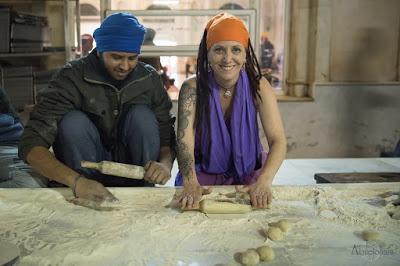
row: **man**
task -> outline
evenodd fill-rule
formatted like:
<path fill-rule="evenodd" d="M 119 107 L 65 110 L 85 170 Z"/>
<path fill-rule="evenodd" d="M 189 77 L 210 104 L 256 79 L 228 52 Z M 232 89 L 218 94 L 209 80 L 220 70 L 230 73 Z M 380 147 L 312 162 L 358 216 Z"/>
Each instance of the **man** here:
<path fill-rule="evenodd" d="M 19 146 L 19 155 L 41 173 L 50 179 L 71 187 L 75 196 L 95 201 L 113 200 L 116 198 L 103 186 L 148 186 L 154 184 L 164 184 L 168 181 L 174 158 L 175 133 L 173 127 L 174 120 L 170 114 L 172 104 L 163 87 L 160 77 L 152 67 L 138 61 L 138 57 L 145 33 L 145 29 L 133 15 L 118 12 L 106 18 L 94 33 L 97 46 L 88 56 L 67 64 L 55 75 L 48 88 L 41 96 L 26 127 Z M 144 180 L 134 180 L 113 176 L 104 175 L 94 170 L 85 169 L 80 166 L 81 160 L 94 161 L 111 160 L 113 161 L 144 166 L 145 170 Z M 53 145 L 55 156 L 47 149 Z"/>
<path fill-rule="evenodd" d="M 81 35 L 82 52 L 82 56 L 87 56 L 93 48 L 93 37 L 89 34 L 85 34 Z"/>

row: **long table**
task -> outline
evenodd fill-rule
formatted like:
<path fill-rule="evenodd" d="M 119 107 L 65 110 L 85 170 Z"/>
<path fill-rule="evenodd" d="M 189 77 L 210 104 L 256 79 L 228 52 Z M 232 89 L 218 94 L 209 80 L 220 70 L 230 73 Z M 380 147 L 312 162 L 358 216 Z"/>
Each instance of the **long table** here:
<path fill-rule="evenodd" d="M 377 183 L 373 184 L 330 184 L 306 186 L 274 186 L 274 200 L 269 209 L 252 211 L 246 214 L 209 215 L 196 211 L 184 212 L 170 207 L 176 188 L 110 188 L 111 192 L 121 201 L 117 206 L 107 207 L 100 211 L 72 204 L 66 200 L 72 197 L 70 190 L 65 188 L 51 189 L 0 189 L 0 241 L 11 243 L 17 246 L 20 252 L 19 265 L 238 265 L 237 254 L 251 248 L 267 245 L 274 249 L 276 256 L 275 260 L 261 265 L 400 265 L 400 221 L 390 217 L 387 204 L 395 198 L 400 188 L 400 183 Z M 269 228 L 269 223 L 275 222 L 281 219 L 287 219 L 293 225 L 281 241 L 273 241 L 265 237 L 264 231 Z M 224 201 L 227 193 L 234 191 L 234 187 L 215 187 L 213 193 L 206 197 Z M 359 236 L 364 229 L 377 231 L 380 235 L 379 240 L 366 242 Z"/>

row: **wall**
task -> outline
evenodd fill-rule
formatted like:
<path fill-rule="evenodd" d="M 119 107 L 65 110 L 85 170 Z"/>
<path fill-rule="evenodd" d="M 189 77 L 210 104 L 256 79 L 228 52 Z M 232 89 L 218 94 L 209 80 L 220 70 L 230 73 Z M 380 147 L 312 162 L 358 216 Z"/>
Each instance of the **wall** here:
<path fill-rule="evenodd" d="M 284 125 L 288 146 L 287 158 L 323 158 L 368 157 L 379 157 L 382 151 L 392 151 L 400 137 L 400 86 L 369 86 L 365 85 L 353 86 L 316 86 L 315 91 L 315 102 L 279 102 L 279 107 Z M 175 100 L 172 112 L 176 115 L 177 111 L 177 103 Z M 266 138 L 261 130 L 262 142 L 266 148 Z"/>
<path fill-rule="evenodd" d="M 379 157 L 381 151 L 393 150 L 396 144 L 400 139 L 400 86 L 338 86 L 316 86 L 315 91 L 315 102 L 280 102 L 279 107 L 282 117 L 288 142 L 288 158 L 322 158 L 345 157 Z"/>
<path fill-rule="evenodd" d="M 400 70 L 395 62 L 399 60 L 399 15 L 400 2 L 396 0 L 377 1 L 373 0 L 334 1 L 328 0 L 292 0 L 291 5 L 291 18 L 288 61 L 289 69 L 287 79 L 292 86 L 310 86 L 314 98 L 313 102 L 280 102 L 279 107 L 282 117 L 288 142 L 287 158 L 325 158 L 348 157 L 379 157 L 381 152 L 393 150 L 400 137 L 400 84 L 394 74 Z M 387 83 L 375 83 L 365 84 L 370 81 Z M 349 85 L 342 82 L 355 81 Z M 363 39 L 366 30 L 368 37 Z M 263 135 L 262 143 L 267 142 Z M 374 31 L 380 34 L 369 34 Z"/>
<path fill-rule="evenodd" d="M 288 72 L 289 87 L 306 86 L 314 98 L 314 102 L 280 102 L 279 106 L 283 119 L 288 140 L 288 158 L 356 157 L 380 157 L 380 152 L 392 150 L 400 137 L 400 109 L 399 50 L 400 19 L 399 15 L 400 2 L 396 0 L 375 1 L 371 0 L 336 1 L 326 0 L 291 0 L 291 19 L 289 43 Z"/>

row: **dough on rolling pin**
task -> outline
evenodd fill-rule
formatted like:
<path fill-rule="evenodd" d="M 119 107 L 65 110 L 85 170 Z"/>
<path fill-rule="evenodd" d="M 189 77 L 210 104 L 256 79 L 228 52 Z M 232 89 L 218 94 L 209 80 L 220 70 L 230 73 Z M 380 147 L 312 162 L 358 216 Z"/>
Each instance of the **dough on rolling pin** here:
<path fill-rule="evenodd" d="M 207 214 L 236 214 L 247 213 L 251 211 L 252 209 L 250 205 L 240 204 L 229 202 L 223 201 L 219 201 L 207 199 L 205 199 L 200 202 L 200 211 Z"/>

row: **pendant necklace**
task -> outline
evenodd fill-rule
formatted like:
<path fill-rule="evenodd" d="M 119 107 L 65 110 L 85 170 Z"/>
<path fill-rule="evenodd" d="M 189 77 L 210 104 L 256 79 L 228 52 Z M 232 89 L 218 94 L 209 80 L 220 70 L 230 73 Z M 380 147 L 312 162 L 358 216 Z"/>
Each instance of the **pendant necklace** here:
<path fill-rule="evenodd" d="M 232 97 L 233 93 L 232 90 L 235 86 L 235 85 L 229 88 L 225 88 L 221 86 L 220 86 L 223 90 L 224 88 L 224 93 L 223 95 L 228 98 L 228 97 Z"/>

